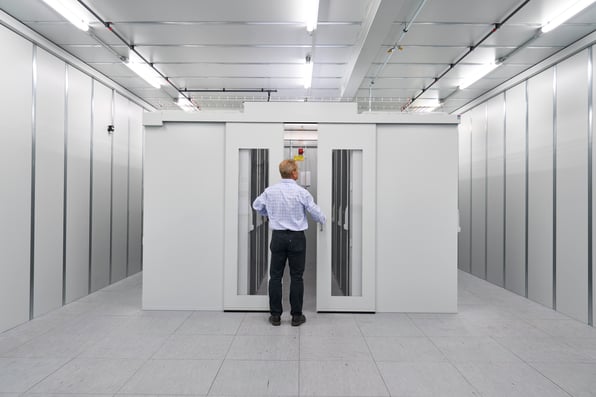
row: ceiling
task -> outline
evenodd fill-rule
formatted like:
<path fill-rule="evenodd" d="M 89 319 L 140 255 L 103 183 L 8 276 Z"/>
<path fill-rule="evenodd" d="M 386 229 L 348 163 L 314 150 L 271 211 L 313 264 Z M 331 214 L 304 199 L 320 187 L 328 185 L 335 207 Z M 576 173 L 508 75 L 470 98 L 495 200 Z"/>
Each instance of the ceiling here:
<path fill-rule="evenodd" d="M 179 89 L 187 92 L 201 109 L 237 109 L 246 101 L 357 101 L 361 110 L 386 111 L 424 111 L 428 105 L 421 99 L 439 99 L 443 103 L 436 111 L 456 113 L 459 108 L 595 30 L 596 26 L 596 3 L 552 32 L 533 38 L 543 22 L 567 8 L 577 0 L 320 0 L 317 29 L 311 35 L 305 30 L 303 0 L 77 0 L 95 13 L 89 33 L 78 30 L 40 0 L 0 0 L 1 9 L 76 57 L 123 86 L 158 109 L 178 109 L 173 101 Z M 157 89 L 150 86 L 125 66 L 119 58 L 128 56 L 130 45 L 172 83 Z M 507 58 L 501 66 L 467 89 L 458 89 L 461 80 L 483 64 L 501 57 Z M 306 55 L 311 55 L 314 69 L 311 89 L 305 89 L 301 81 Z M 505 21 L 493 34 L 495 24 Z M 112 32 L 101 22 L 109 22 Z M 420 99 L 408 107 L 414 98 Z"/>

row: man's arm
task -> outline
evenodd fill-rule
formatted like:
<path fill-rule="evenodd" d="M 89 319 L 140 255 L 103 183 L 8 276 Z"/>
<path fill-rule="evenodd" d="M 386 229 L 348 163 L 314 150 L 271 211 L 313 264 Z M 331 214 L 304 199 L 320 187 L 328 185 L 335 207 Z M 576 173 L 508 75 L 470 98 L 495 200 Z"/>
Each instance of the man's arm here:
<path fill-rule="evenodd" d="M 264 198 L 265 192 L 264 192 L 256 198 L 252 205 L 253 208 L 259 215 L 267 217 L 268 215 Z"/>
<path fill-rule="evenodd" d="M 323 213 L 318 205 L 314 201 L 313 197 L 309 192 L 305 190 L 305 193 L 303 197 L 303 204 L 305 208 L 309 213 L 312 217 L 315 222 L 322 224 L 326 224 L 326 217 Z"/>

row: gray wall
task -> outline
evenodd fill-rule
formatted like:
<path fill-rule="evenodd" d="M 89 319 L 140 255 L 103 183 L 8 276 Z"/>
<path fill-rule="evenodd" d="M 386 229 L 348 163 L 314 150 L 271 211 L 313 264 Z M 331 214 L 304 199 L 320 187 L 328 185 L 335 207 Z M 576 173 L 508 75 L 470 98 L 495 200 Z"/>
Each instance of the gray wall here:
<path fill-rule="evenodd" d="M 141 108 L 72 66 L 22 37 L 2 27 L 0 31 L 0 42 L 9 58 L 0 67 L 0 85 L 3 89 L 0 107 L 3 124 L 0 148 L 0 223 L 0 332 L 60 307 L 141 269 L 142 139 Z M 114 124 L 116 129 L 113 135 L 107 133 L 107 124 Z"/>
<path fill-rule="evenodd" d="M 593 48 L 588 48 L 494 97 L 462 115 L 460 127 L 460 198 L 459 203 L 461 232 L 459 236 L 459 268 L 593 326 L 593 304 L 592 239 L 593 175 L 592 145 L 593 124 L 591 118 L 594 91 Z"/>

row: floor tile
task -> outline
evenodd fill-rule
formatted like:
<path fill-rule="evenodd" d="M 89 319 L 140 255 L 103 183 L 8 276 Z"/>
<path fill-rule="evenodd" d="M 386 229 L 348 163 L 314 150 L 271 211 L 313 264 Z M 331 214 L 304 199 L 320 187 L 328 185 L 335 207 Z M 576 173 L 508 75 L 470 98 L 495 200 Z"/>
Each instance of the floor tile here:
<path fill-rule="evenodd" d="M 117 360 L 113 359 L 102 359 L 80 358 L 71 361 L 41 382 L 31 390 L 31 392 L 40 393 L 77 393 L 81 394 L 86 393 L 116 393 L 133 374 L 140 368 L 144 361 L 124 359 Z"/>
<path fill-rule="evenodd" d="M 512 397 L 568 397 L 568 394 L 533 368 L 524 363 L 456 363 L 454 364 L 466 379 L 480 392 L 483 397 L 501 397 L 505 396 Z"/>
<path fill-rule="evenodd" d="M 580 397 L 596 396 L 596 365 L 592 363 L 532 363 L 532 366 L 545 376 L 572 395 Z"/>
<path fill-rule="evenodd" d="M 126 383 L 119 392 L 129 394 L 129 393 L 146 394 L 194 394 L 205 395 L 207 394 L 221 364 L 221 360 L 150 360 Z"/>
<path fill-rule="evenodd" d="M 294 327 L 290 326 L 291 317 L 287 315 L 282 315 L 282 326 L 273 326 L 268 322 L 269 313 L 247 313 L 244 318 L 237 333 L 239 335 L 289 335 L 298 336 L 301 327 Z"/>
<path fill-rule="evenodd" d="M 208 395 L 235 396 L 294 396 L 298 395 L 298 371 L 299 365 L 297 361 L 252 361 L 226 360 L 222 366 Z"/>
<path fill-rule="evenodd" d="M 557 338 L 539 338 L 511 337 L 507 338 L 495 337 L 495 341 L 506 348 L 526 362 L 584 362 L 593 360 L 589 355 L 582 352 L 580 348 L 574 347 L 564 343 L 563 341 Z"/>
<path fill-rule="evenodd" d="M 190 317 L 186 319 L 176 331 L 176 333 L 183 334 L 200 334 L 223 335 L 236 335 L 245 314 L 239 313 L 213 312 L 194 312 Z"/>
<path fill-rule="evenodd" d="M 173 334 L 191 314 L 187 312 L 182 312 L 178 315 L 174 315 L 175 313 L 169 315 L 161 314 L 162 315 L 149 313 L 131 317 L 129 321 L 128 321 L 116 330 L 117 333 L 128 334 L 133 334 L 166 335 Z"/>
<path fill-rule="evenodd" d="M 445 355 L 426 337 L 367 337 L 366 340 L 375 361 L 380 362 L 384 361 L 403 362 L 442 362 L 446 361 Z"/>
<path fill-rule="evenodd" d="M 223 360 L 228 352 L 234 337 L 230 335 L 192 335 L 174 334 L 167 339 L 153 357 L 155 359 L 183 359 L 206 360 Z"/>
<path fill-rule="evenodd" d="M 6 393 L 11 392 L 24 392 L 63 366 L 68 361 L 65 359 L 39 359 L 17 358 L 0 358 L 0 392 Z"/>
<path fill-rule="evenodd" d="M 467 321 L 461 318 L 414 318 L 412 320 L 417 327 L 422 331 L 425 336 L 486 336 L 486 331 L 473 326 Z"/>
<path fill-rule="evenodd" d="M 114 334 L 106 337 L 93 344 L 82 352 L 78 357 L 94 358 L 147 359 L 151 357 L 167 340 L 168 336 L 158 335 L 126 335 Z"/>
<path fill-rule="evenodd" d="M 236 336 L 233 341 L 226 358 L 232 360 L 272 360 L 276 361 L 285 360 L 295 361 L 299 359 L 299 340 L 297 336 L 271 335 L 273 336 Z"/>
<path fill-rule="evenodd" d="M 130 319 L 130 317 L 124 316 L 101 315 L 93 313 L 94 314 L 85 315 L 78 317 L 77 320 L 60 327 L 56 331 L 67 334 L 75 334 L 91 336 L 94 335 L 104 336 L 115 332 L 122 328 Z"/>
<path fill-rule="evenodd" d="M 593 360 L 596 360 L 596 338 L 586 338 L 576 337 L 574 338 L 557 338 L 558 341 L 572 347 L 586 356 Z"/>
<path fill-rule="evenodd" d="M 521 360 L 507 349 L 503 347 L 490 337 L 431 337 L 430 339 L 447 358 L 450 362 L 520 362 Z"/>
<path fill-rule="evenodd" d="M 300 396 L 389 396 L 389 393 L 374 362 L 369 361 L 300 361 Z"/>
<path fill-rule="evenodd" d="M 550 335 L 556 337 L 585 337 L 596 338 L 596 328 L 572 319 L 566 318 L 568 319 L 528 319 L 527 321 L 536 327 Z"/>
<path fill-rule="evenodd" d="M 407 363 L 383 362 L 378 364 L 380 371 L 392 397 L 401 396 L 416 397 L 429 396 L 427 397 L 444 396 L 462 397 L 465 396 L 481 396 L 450 363 Z"/>
<path fill-rule="evenodd" d="M 77 356 L 88 347 L 94 343 L 100 338 L 96 335 L 92 335 L 88 336 L 67 334 L 51 331 L 41 335 L 26 343 L 12 350 L 2 354 L 2 356 L 7 357 L 38 358 L 73 358 Z"/>
<path fill-rule="evenodd" d="M 337 337 L 323 336 L 301 335 L 300 340 L 300 360 L 307 360 L 311 361 L 315 360 L 322 361 L 334 360 L 349 361 L 358 361 L 363 360 L 368 361 L 372 361 L 372 355 L 363 337 Z"/>
<path fill-rule="evenodd" d="M 356 321 L 360 328 L 363 335 L 366 336 L 423 336 L 423 334 L 420 330 L 408 316 L 404 314 L 394 313 L 379 313 L 372 315 L 364 314 L 355 316 Z"/>
<path fill-rule="evenodd" d="M 307 322 L 300 326 L 300 335 L 306 335 L 329 336 L 363 336 L 352 314 L 341 314 L 319 313 L 308 317 L 307 315 Z"/>

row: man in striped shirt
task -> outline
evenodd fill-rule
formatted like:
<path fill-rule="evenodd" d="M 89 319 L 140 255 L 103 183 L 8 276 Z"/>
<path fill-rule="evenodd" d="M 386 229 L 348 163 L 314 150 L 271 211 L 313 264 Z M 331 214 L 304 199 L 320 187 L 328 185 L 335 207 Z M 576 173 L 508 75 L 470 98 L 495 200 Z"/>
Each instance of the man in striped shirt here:
<path fill-rule="evenodd" d="M 291 280 L 290 288 L 291 322 L 293 326 L 298 326 L 307 321 L 302 311 L 304 289 L 303 276 L 305 267 L 306 243 L 304 232 L 308 227 L 306 212 L 308 212 L 317 223 L 325 224 L 326 218 L 315 202 L 311 194 L 296 183 L 299 175 L 297 162 L 293 160 L 284 160 L 279 164 L 279 169 L 282 179 L 279 183 L 269 187 L 253 201 L 253 208 L 262 216 L 268 217 L 270 227 L 273 231 L 270 248 L 271 254 L 269 289 L 270 315 L 269 320 L 273 326 L 277 326 L 281 324 L 282 304 L 282 281 L 286 260 L 289 264 Z"/>

